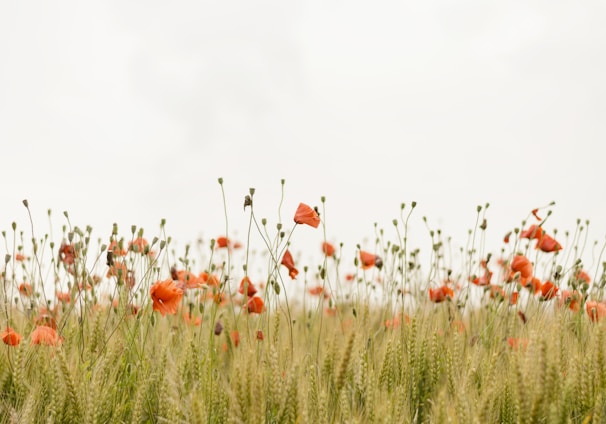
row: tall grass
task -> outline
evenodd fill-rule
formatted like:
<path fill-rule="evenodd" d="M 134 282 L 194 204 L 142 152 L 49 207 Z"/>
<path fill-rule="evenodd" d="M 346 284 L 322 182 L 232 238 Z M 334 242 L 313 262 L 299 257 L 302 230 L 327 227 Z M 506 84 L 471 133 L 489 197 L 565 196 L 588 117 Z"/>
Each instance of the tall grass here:
<path fill-rule="evenodd" d="M 355 258 L 343 258 L 338 250 L 320 259 L 316 268 L 298 269 L 294 279 L 282 261 L 286 250 L 293 251 L 299 227 L 290 214 L 271 231 L 266 220 L 258 220 L 254 212 L 254 189 L 244 203 L 250 218 L 249 231 L 261 235 L 265 249 L 255 252 L 246 240 L 239 248 L 225 227 L 225 236 L 174 252 L 161 224 L 160 234 L 148 243 L 143 230 L 133 227 L 126 236 L 116 227 L 95 244 L 91 228 L 72 226 L 67 213 L 60 243 L 53 240 L 53 231 L 39 238 L 33 225 L 27 233 L 14 226 L 3 234 L 6 252 L 1 286 L 3 330 L 9 327 L 22 338 L 16 343 L 6 331 L 0 354 L 0 423 L 122 423 L 126 422 L 215 423 L 341 423 L 448 422 L 459 423 L 604 422 L 606 418 L 606 373 L 603 289 L 606 282 L 604 268 L 597 268 L 591 280 L 579 258 L 584 244 L 579 227 L 561 250 L 549 252 L 534 249 L 523 222 L 500 252 L 484 252 L 483 241 L 487 206 L 478 208 L 478 221 L 462 254 L 460 269 L 454 269 L 448 256 L 449 242 L 440 231 L 429 230 L 431 239 L 429 265 L 420 263 L 418 250 L 407 245 L 408 220 L 415 207 L 402 205 L 402 219 L 393 221 L 398 239 L 390 240 L 378 229 L 373 261 L 366 264 L 359 245 Z M 149 291 L 159 281 L 167 280 L 183 291 L 176 308 L 162 315 Z M 538 287 L 511 267 L 513 256 L 521 253 L 531 260 Z M 40 326 L 56 329 L 57 337 L 40 341 L 33 331 Z M 244 276 L 249 276 L 257 294 L 237 290 Z M 557 296 L 540 290 L 549 279 L 558 288 Z M 323 221 L 318 229 L 318 245 L 327 239 Z M 263 309 L 248 306 L 253 297 L 262 299 Z M 536 224 L 546 231 L 545 219 L 536 218 Z M 322 197 L 320 216 L 326 211 Z"/>

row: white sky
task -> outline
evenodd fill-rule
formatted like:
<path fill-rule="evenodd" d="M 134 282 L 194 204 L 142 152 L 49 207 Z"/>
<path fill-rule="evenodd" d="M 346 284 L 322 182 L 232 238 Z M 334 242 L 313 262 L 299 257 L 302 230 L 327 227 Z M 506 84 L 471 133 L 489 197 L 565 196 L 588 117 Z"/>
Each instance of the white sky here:
<path fill-rule="evenodd" d="M 318 206 L 326 195 L 327 239 L 353 250 L 356 242 L 371 250 L 375 221 L 395 238 L 391 219 L 399 217 L 401 203 L 419 202 L 412 219 L 412 247 L 431 248 L 421 216 L 462 246 L 476 219 L 476 205 L 488 203 L 488 237 L 497 243 L 535 207 L 557 201 L 546 229 L 574 230 L 577 218 L 590 219 L 590 239 L 603 243 L 606 232 L 606 155 L 606 5 L 597 1 L 467 1 L 380 2 L 285 1 L 80 2 L 0 2 L 0 120 L 2 201 L 0 228 L 8 231 L 13 220 L 30 235 L 23 199 L 29 199 L 38 236 L 48 231 L 47 210 L 52 208 L 55 234 L 59 233 L 65 209 L 74 225 L 92 225 L 94 235 L 107 239 L 114 221 L 126 237 L 132 223 L 144 228 L 150 239 L 157 234 L 160 218 L 167 218 L 167 231 L 181 246 L 201 236 L 209 238 L 225 233 L 219 177 L 224 177 L 230 229 L 234 238 L 243 240 L 248 216 L 241 208 L 249 187 L 256 187 L 255 208 L 259 217 L 268 217 L 272 229 L 278 217 L 281 178 L 286 180 L 282 219 L 288 229 L 299 201 Z M 318 248 L 322 232 L 300 227 L 293 237 L 293 251 L 309 242 L 305 255 Z"/>

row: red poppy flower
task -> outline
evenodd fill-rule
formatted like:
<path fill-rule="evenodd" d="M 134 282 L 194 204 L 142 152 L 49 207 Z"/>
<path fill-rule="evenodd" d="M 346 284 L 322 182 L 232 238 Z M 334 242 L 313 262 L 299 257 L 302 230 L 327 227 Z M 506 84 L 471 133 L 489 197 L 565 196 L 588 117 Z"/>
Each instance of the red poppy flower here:
<path fill-rule="evenodd" d="M 254 296 L 257 292 L 257 290 L 253 284 L 250 280 L 248 276 L 246 276 L 241 280 L 238 292 L 241 294 L 247 293 L 245 294 L 249 297 L 250 297 Z"/>
<path fill-rule="evenodd" d="M 221 236 L 217 238 L 216 242 L 216 246 L 219 248 L 226 248 L 230 245 L 230 241 L 227 237 Z"/>
<path fill-rule="evenodd" d="M 585 305 L 586 311 L 589 317 L 592 322 L 596 322 L 605 317 L 606 317 L 606 304 L 601 302 L 593 301 L 587 301 Z"/>
<path fill-rule="evenodd" d="M 167 314 L 175 314 L 182 298 L 183 291 L 176 286 L 172 279 L 161 281 L 159 281 L 150 287 L 150 293 L 153 303 L 153 311 L 159 311 L 164 316 Z"/>
<path fill-rule="evenodd" d="M 59 259 L 66 265 L 71 265 L 75 263 L 76 254 L 74 246 L 63 241 L 59 249 Z"/>
<path fill-rule="evenodd" d="M 233 330 L 231 333 L 231 338 L 233 343 L 235 347 L 238 347 L 240 342 L 240 336 L 238 331 L 237 330 Z"/>
<path fill-rule="evenodd" d="M 515 255 L 510 265 L 511 270 L 515 273 L 519 271 L 522 278 L 530 278 L 533 273 L 533 269 L 532 265 L 528 259 L 523 255 Z"/>
<path fill-rule="evenodd" d="M 290 275 L 291 279 L 295 279 L 299 272 L 296 268 L 294 264 L 294 261 L 291 254 L 288 249 L 284 253 L 281 263 L 281 265 L 282 265 L 286 266 L 289 272 L 289 277 Z"/>
<path fill-rule="evenodd" d="M 0 337 L 6 345 L 12 346 L 16 346 L 20 344 L 22 336 L 18 333 L 14 331 L 11 327 L 7 327 L 0 335 Z"/>
<path fill-rule="evenodd" d="M 22 294 L 24 296 L 29 297 L 33 294 L 33 290 L 31 285 L 29 283 L 25 283 L 25 282 L 20 284 L 18 289 L 21 295 Z"/>
<path fill-rule="evenodd" d="M 514 350 L 520 350 L 518 349 L 526 350 L 528 346 L 529 342 L 529 339 L 525 338 L 518 338 L 508 337 L 507 340 L 509 346 Z"/>
<path fill-rule="evenodd" d="M 300 203 L 296 211 L 294 218 L 295 223 L 300 224 L 305 224 L 309 225 L 314 228 L 318 227 L 320 223 L 320 219 L 318 213 L 313 209 L 309 206 L 303 203 Z"/>
<path fill-rule="evenodd" d="M 577 291 L 562 290 L 560 293 L 560 297 L 558 303 L 559 307 L 567 306 L 571 311 L 576 312 L 580 311 L 581 303 L 581 294 Z"/>
<path fill-rule="evenodd" d="M 57 346 L 61 343 L 62 339 L 58 335 L 55 329 L 50 327 L 44 326 L 37 326 L 32 332 L 30 336 L 32 345 L 42 345 Z"/>
<path fill-rule="evenodd" d="M 541 287 L 542 298 L 545 300 L 550 300 L 556 296 L 559 290 L 557 286 L 555 286 L 552 282 L 548 281 L 546 281 Z"/>
<path fill-rule="evenodd" d="M 483 276 L 475 276 L 474 278 L 470 278 L 471 282 L 476 285 L 481 286 L 485 286 L 490 285 L 491 280 L 493 273 L 494 272 L 491 272 L 486 269 Z"/>
<path fill-rule="evenodd" d="M 130 242 L 129 241 L 128 250 L 134 251 L 135 253 L 139 253 L 143 254 L 146 253 L 145 250 L 148 245 L 148 243 L 146 239 L 142 237 L 137 237 L 137 238 Z"/>
<path fill-rule="evenodd" d="M 16 253 L 15 258 L 16 261 L 21 262 L 25 261 L 27 258 L 24 254 L 20 253 Z"/>
<path fill-rule="evenodd" d="M 57 291 L 56 293 L 56 297 L 59 302 L 70 303 L 71 300 L 71 296 L 69 292 L 61 292 Z"/>
<path fill-rule="evenodd" d="M 511 234 L 512 232 L 510 231 L 505 235 L 503 240 L 505 244 L 509 243 Z"/>
<path fill-rule="evenodd" d="M 520 238 L 533 239 L 540 239 L 543 234 L 543 230 L 542 227 L 535 225 L 531 225 L 528 229 L 521 232 L 520 234 Z"/>
<path fill-rule="evenodd" d="M 257 330 L 256 333 L 256 339 L 260 341 L 263 341 L 264 339 L 264 334 L 262 330 Z"/>
<path fill-rule="evenodd" d="M 519 294 L 518 292 L 512 292 L 510 296 L 509 297 L 509 305 L 516 305 L 518 300 Z"/>
<path fill-rule="evenodd" d="M 547 234 L 543 234 L 541 238 L 537 242 L 535 248 L 549 253 L 552 252 L 556 252 L 562 249 L 562 246 L 553 238 Z"/>
<path fill-rule="evenodd" d="M 317 296 L 321 295 L 324 291 L 324 290 L 323 286 L 319 285 L 308 289 L 309 294 L 312 295 Z"/>
<path fill-rule="evenodd" d="M 121 243 L 115 240 L 112 240 L 108 248 L 108 251 L 112 252 L 114 256 L 118 256 L 119 257 L 124 256 L 128 253 L 127 252 L 123 247 L 122 249 Z"/>
<path fill-rule="evenodd" d="M 429 294 L 430 300 L 436 303 L 440 303 L 448 298 L 452 299 L 454 296 L 454 292 L 451 288 L 446 285 L 441 286 L 435 289 L 433 288 L 429 288 Z"/>
<path fill-rule="evenodd" d="M 587 273 L 587 272 L 580 270 L 576 270 L 574 274 L 574 278 L 587 284 L 590 284 L 591 280 L 591 278 Z"/>
<path fill-rule="evenodd" d="M 178 287 L 182 289 L 182 290 L 186 288 L 191 289 L 199 288 L 202 283 L 199 277 L 190 271 L 184 270 L 178 270 L 172 275 L 174 281 L 176 277 Z"/>
<path fill-rule="evenodd" d="M 264 302 L 262 298 L 258 296 L 252 296 L 247 302 L 247 309 L 249 313 L 257 313 L 259 314 L 263 312 L 265 308 L 264 306 Z"/>
<path fill-rule="evenodd" d="M 328 257 L 333 257 L 335 253 L 335 249 L 333 245 L 331 243 L 327 242 L 323 242 L 322 245 L 322 252 Z"/>
<path fill-rule="evenodd" d="M 532 214 L 537 220 L 541 221 L 543 219 L 538 216 L 538 208 L 536 208 L 532 210 Z"/>
<path fill-rule="evenodd" d="M 364 251 L 361 250 L 359 254 L 360 261 L 361 263 L 361 267 L 364 269 L 368 269 L 373 267 L 376 263 L 378 257 L 375 255 L 371 253 Z"/>

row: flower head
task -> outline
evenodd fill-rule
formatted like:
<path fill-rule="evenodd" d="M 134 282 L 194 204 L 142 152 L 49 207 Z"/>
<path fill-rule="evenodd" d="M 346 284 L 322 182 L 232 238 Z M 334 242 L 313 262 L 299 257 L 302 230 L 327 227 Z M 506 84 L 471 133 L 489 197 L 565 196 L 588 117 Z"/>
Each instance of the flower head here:
<path fill-rule="evenodd" d="M 316 229 L 320 223 L 320 219 L 318 213 L 313 209 L 309 206 L 303 203 L 300 203 L 296 211 L 294 218 L 295 223 L 300 224 L 306 224 L 311 226 Z"/>
<path fill-rule="evenodd" d="M 296 267 L 295 267 L 293 258 L 288 249 L 284 253 L 281 263 L 281 265 L 282 265 L 286 266 L 289 272 L 289 277 L 290 275 L 291 279 L 295 279 L 299 272 Z"/>
<path fill-rule="evenodd" d="M 44 325 L 40 325 L 35 328 L 32 332 L 30 336 L 32 346 L 33 345 L 42 345 L 57 346 L 61 344 L 62 338 L 59 337 L 55 329 Z"/>
<path fill-rule="evenodd" d="M 11 327 L 7 327 L 0 335 L 0 337 L 6 345 L 12 346 L 16 346 L 20 344 L 22 336 L 18 333 L 14 331 Z"/>
<path fill-rule="evenodd" d="M 150 288 L 150 293 L 153 303 L 153 311 L 159 311 L 163 316 L 167 314 L 175 314 L 182 298 L 183 291 L 176 286 L 172 279 L 168 279 L 170 280 L 158 281 Z"/>

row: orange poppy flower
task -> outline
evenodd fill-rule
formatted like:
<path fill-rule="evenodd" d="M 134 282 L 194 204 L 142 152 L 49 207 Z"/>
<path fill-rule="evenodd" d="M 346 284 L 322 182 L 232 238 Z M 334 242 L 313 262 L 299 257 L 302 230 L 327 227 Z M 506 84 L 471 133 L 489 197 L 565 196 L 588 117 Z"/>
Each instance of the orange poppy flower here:
<path fill-rule="evenodd" d="M 490 298 L 495 299 L 504 299 L 506 295 L 504 288 L 500 286 L 496 285 L 491 285 L 490 288 Z"/>
<path fill-rule="evenodd" d="M 324 290 L 323 286 L 319 285 L 308 289 L 308 292 L 310 295 L 317 296 L 321 295 L 324 291 Z"/>
<path fill-rule="evenodd" d="M 43 326 L 37 326 L 32 332 L 30 336 L 32 346 L 33 345 L 42 345 L 57 346 L 61 344 L 62 338 L 59 337 L 55 329 L 53 328 L 42 325 Z"/>
<path fill-rule="evenodd" d="M 586 311 L 589 317 L 592 322 L 596 322 L 605 317 L 606 317 L 606 304 L 601 302 L 593 301 L 587 301 L 585 305 Z"/>
<path fill-rule="evenodd" d="M 510 267 L 513 273 L 520 272 L 521 278 L 530 278 L 533 273 L 533 268 L 531 262 L 523 255 L 515 255 L 510 265 Z"/>
<path fill-rule="evenodd" d="M 249 313 L 257 313 L 259 314 L 263 312 L 265 308 L 263 299 L 257 296 L 253 296 L 248 300 L 247 305 L 247 309 Z"/>
<path fill-rule="evenodd" d="M 576 270 L 574 274 L 574 278 L 583 282 L 587 284 L 590 284 L 591 282 L 591 278 L 587 273 L 587 272 L 580 270 Z"/>
<path fill-rule="evenodd" d="M 295 279 L 299 272 L 296 268 L 294 264 L 294 261 L 291 254 L 288 249 L 284 253 L 281 263 L 281 265 L 282 265 L 286 266 L 289 272 L 289 277 L 290 275 L 291 279 Z"/>
<path fill-rule="evenodd" d="M 557 295 L 559 288 L 549 281 L 544 282 L 541 287 L 542 298 L 545 300 L 550 300 L 554 298 Z"/>
<path fill-rule="evenodd" d="M 61 292 L 57 291 L 56 293 L 56 297 L 59 302 L 70 303 L 71 299 L 71 294 L 68 292 Z"/>
<path fill-rule="evenodd" d="M 108 251 L 113 253 L 113 255 L 118 257 L 125 256 L 128 252 L 122 247 L 122 243 L 112 239 L 108 248 Z"/>
<path fill-rule="evenodd" d="M 470 278 L 471 282 L 476 285 L 481 286 L 486 286 L 490 285 L 491 280 L 493 273 L 494 272 L 489 271 L 486 269 L 484 273 L 484 275 L 477 277 L 479 276 L 474 276 L 474 278 Z"/>
<path fill-rule="evenodd" d="M 16 346 L 20 344 L 22 336 L 18 333 L 14 331 L 11 327 L 7 327 L 0 335 L 0 337 L 6 345 L 12 346 Z"/>
<path fill-rule="evenodd" d="M 520 238 L 532 239 L 536 239 L 539 240 L 543 234 L 543 230 L 542 227 L 535 225 L 531 225 L 528 229 L 521 232 L 520 234 Z"/>
<path fill-rule="evenodd" d="M 375 265 L 378 258 L 379 257 L 371 253 L 364 251 L 361 250 L 359 253 L 360 263 L 361 261 L 361 266 L 363 269 L 367 269 L 371 268 Z"/>
<path fill-rule="evenodd" d="M 129 242 L 128 246 L 128 250 L 132 250 L 136 253 L 140 253 L 142 254 L 146 253 L 145 250 L 148 245 L 148 241 L 145 238 L 141 237 L 137 237 L 137 238 Z"/>
<path fill-rule="evenodd" d="M 537 242 L 535 248 L 547 253 L 556 252 L 562 249 L 562 245 L 549 235 L 544 234 Z"/>
<path fill-rule="evenodd" d="M 328 257 L 333 257 L 335 253 L 335 249 L 333 245 L 331 243 L 327 242 L 322 242 L 322 252 Z"/>
<path fill-rule="evenodd" d="M 215 287 L 219 287 L 220 283 L 219 279 L 216 275 L 207 273 L 208 272 L 203 272 L 199 274 L 199 278 L 202 283 L 208 285 L 206 286 Z"/>
<path fill-rule="evenodd" d="M 429 296 L 430 300 L 436 303 L 440 303 L 448 298 L 452 299 L 454 296 L 454 292 L 451 288 L 446 285 L 441 286 L 435 289 L 433 288 L 429 288 Z"/>
<path fill-rule="evenodd" d="M 18 289 L 21 295 L 28 297 L 29 297 L 33 294 L 33 290 L 31 285 L 29 283 L 25 283 L 25 282 L 19 285 Z"/>
<path fill-rule="evenodd" d="M 183 319 L 185 323 L 190 324 L 188 325 L 198 326 L 201 324 L 202 320 L 203 319 L 199 316 L 193 317 L 189 312 L 185 312 L 183 315 Z"/>
<path fill-rule="evenodd" d="M 523 287 L 527 288 L 533 292 L 533 294 L 538 294 L 541 290 L 542 285 L 540 279 L 539 279 L 535 277 L 526 278 L 522 277 L 521 279 L 520 277 L 520 283 Z"/>
<path fill-rule="evenodd" d="M 525 350 L 527 349 L 529 343 L 529 339 L 525 338 L 518 338 L 508 337 L 507 340 L 508 345 L 514 350 L 516 350 L 516 351 L 520 349 Z"/>
<path fill-rule="evenodd" d="M 159 311 L 164 316 L 167 314 L 175 314 L 182 298 L 183 291 L 177 287 L 173 280 L 169 279 L 170 280 L 159 281 L 150 287 L 150 293 L 153 303 L 153 311 Z"/>
<path fill-rule="evenodd" d="M 24 254 L 20 253 L 16 253 L 15 256 L 15 260 L 19 262 L 22 262 L 26 260 L 27 258 Z"/>
<path fill-rule="evenodd" d="M 509 305 L 516 305 L 518 300 L 519 294 L 518 292 L 513 292 L 509 297 Z"/>
<path fill-rule="evenodd" d="M 183 288 L 187 288 L 192 289 L 199 288 L 201 284 L 200 278 L 193 273 L 189 271 L 183 270 L 179 270 L 175 273 L 177 278 L 176 278 L 179 283 L 179 287 L 183 289 Z"/>
<path fill-rule="evenodd" d="M 580 311 L 581 303 L 581 294 L 577 291 L 562 290 L 560 293 L 560 297 L 558 303 L 559 307 L 567 306 L 571 311 L 576 312 Z"/>
<path fill-rule="evenodd" d="M 76 254 L 74 246 L 63 241 L 59 249 L 59 259 L 66 265 L 71 265 L 75 263 Z"/>
<path fill-rule="evenodd" d="M 238 331 L 237 330 L 233 330 L 231 333 L 231 338 L 233 343 L 235 347 L 238 347 L 240 342 L 240 336 Z"/>
<path fill-rule="evenodd" d="M 230 245 L 230 241 L 227 237 L 223 236 L 221 236 L 216 239 L 216 246 L 219 248 L 226 248 Z"/>
<path fill-rule="evenodd" d="M 320 219 L 318 213 L 313 209 L 309 206 L 303 203 L 300 203 L 295 213 L 294 222 L 298 224 L 305 224 L 309 225 L 314 228 L 318 227 L 320 223 Z"/>
<path fill-rule="evenodd" d="M 538 216 L 538 208 L 536 208 L 531 211 L 532 215 L 538 220 L 540 221 L 543 219 Z"/>
<path fill-rule="evenodd" d="M 257 292 L 257 290 L 253 284 L 250 280 L 248 276 L 246 276 L 241 280 L 238 292 L 242 294 L 246 293 L 246 296 L 250 297 L 254 296 Z"/>

